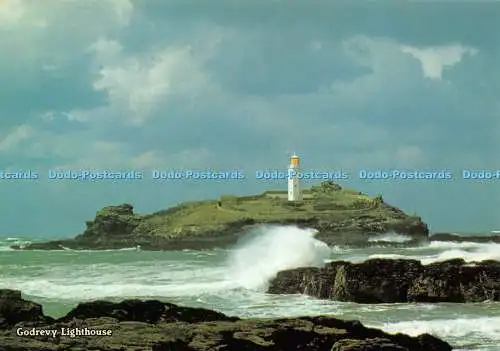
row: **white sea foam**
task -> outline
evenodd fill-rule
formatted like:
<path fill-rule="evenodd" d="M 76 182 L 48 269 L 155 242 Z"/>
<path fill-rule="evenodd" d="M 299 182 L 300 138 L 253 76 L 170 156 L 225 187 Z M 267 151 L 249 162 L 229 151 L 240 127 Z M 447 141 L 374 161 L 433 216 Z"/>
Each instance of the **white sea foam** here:
<path fill-rule="evenodd" d="M 200 252 L 185 252 L 193 257 L 193 261 L 185 260 L 176 264 L 170 261 L 136 262 L 130 265 L 99 264 L 85 265 L 76 264 L 51 266 L 47 265 L 40 269 L 36 278 L 19 280 L 15 277 L 5 278 L 2 285 L 21 290 L 29 295 L 50 298 L 82 299 L 135 296 L 193 296 L 201 294 L 238 289 L 265 289 L 267 282 L 282 270 L 310 266 L 322 266 L 332 251 L 326 244 L 315 239 L 313 230 L 301 229 L 294 227 L 264 227 L 256 230 L 243 239 L 230 253 L 225 262 L 210 266 L 200 265 Z"/>
<path fill-rule="evenodd" d="M 85 249 L 87 250 L 81 250 L 73 249 L 66 247 L 62 245 L 59 245 L 60 248 L 65 251 L 84 252 L 109 252 L 128 251 L 136 251 L 140 249 L 140 247 L 131 247 L 127 248 L 113 249 L 95 250 L 91 250 Z M 34 251 L 48 251 L 46 250 L 31 250 Z"/>
<path fill-rule="evenodd" d="M 428 263 L 443 261 L 456 258 L 461 258 L 468 262 L 490 260 L 500 260 L 500 244 L 495 244 L 481 244 L 481 246 L 478 246 L 473 249 L 469 250 L 456 249 L 448 250 L 442 252 L 433 257 L 426 258 L 422 260 L 423 264 Z"/>
<path fill-rule="evenodd" d="M 385 323 L 381 328 L 385 331 L 391 333 L 403 333 L 412 336 L 417 336 L 424 333 L 435 335 L 448 340 L 453 340 L 452 344 L 457 345 L 457 339 L 466 344 L 484 343 L 486 338 L 493 345 L 500 345 L 500 317 L 481 317 L 479 318 L 460 318 L 450 319 L 428 320 L 421 320 L 407 321 L 392 323 Z"/>
<path fill-rule="evenodd" d="M 482 317 L 480 318 L 461 318 L 446 320 L 420 320 L 391 323 L 384 324 L 383 329 L 388 332 L 394 333 L 401 332 L 413 336 L 417 336 L 424 333 L 437 334 L 448 337 L 451 336 L 462 337 L 475 334 L 479 334 L 494 338 L 498 337 L 500 334 L 500 317 Z"/>
<path fill-rule="evenodd" d="M 399 234 L 392 232 L 387 232 L 389 233 L 380 234 L 371 236 L 368 240 L 369 242 L 390 243 L 402 243 L 407 242 L 412 240 L 412 238 L 408 236 Z"/>
<path fill-rule="evenodd" d="M 62 266 L 48 266 L 38 272 L 37 276 L 30 279 L 20 279 L 13 277 L 3 279 L 1 285 L 22 291 L 28 295 L 53 299 L 60 299 L 81 300 L 114 297 L 169 296 L 192 296 L 205 293 L 215 292 L 230 287 L 229 283 L 221 279 L 226 269 L 214 267 L 195 267 L 186 262 L 181 265 L 176 265 L 169 262 L 153 264 L 137 262 L 137 265 L 119 265 L 105 264 L 83 265 L 77 264 Z"/>
<path fill-rule="evenodd" d="M 489 243 L 465 242 L 455 242 L 451 241 L 447 242 L 439 241 L 432 241 L 428 246 L 429 248 L 442 249 L 467 249 L 480 248 L 486 246 L 484 245 L 496 244 L 494 243 Z"/>
<path fill-rule="evenodd" d="M 461 258 L 468 262 L 490 260 L 500 260 L 500 244 L 494 243 L 485 244 L 483 243 L 455 243 L 454 245 L 436 245 L 432 243 L 426 248 L 431 249 L 444 249 L 444 251 L 437 251 L 436 253 L 423 255 L 387 254 L 375 254 L 368 256 L 369 259 L 374 258 L 382 258 L 393 259 L 397 258 L 404 259 L 412 259 L 419 260 L 424 264 L 428 264 L 452 259 Z M 444 243 L 448 244 L 452 243 Z"/>
<path fill-rule="evenodd" d="M 248 238 L 237 248 L 231 254 L 228 262 L 229 278 L 241 287 L 248 289 L 264 289 L 268 281 L 274 277 L 279 271 L 301 267 L 316 266 L 322 266 L 333 251 L 324 243 L 314 238 L 315 231 L 289 226 L 287 227 L 267 227 L 261 228 Z"/>
<path fill-rule="evenodd" d="M 25 245 L 31 243 L 31 241 L 20 239 L 22 238 L 11 237 L 7 237 L 9 238 L 0 238 L 0 252 L 3 251 L 13 251 L 13 249 L 11 249 L 11 246 L 16 245 Z"/>

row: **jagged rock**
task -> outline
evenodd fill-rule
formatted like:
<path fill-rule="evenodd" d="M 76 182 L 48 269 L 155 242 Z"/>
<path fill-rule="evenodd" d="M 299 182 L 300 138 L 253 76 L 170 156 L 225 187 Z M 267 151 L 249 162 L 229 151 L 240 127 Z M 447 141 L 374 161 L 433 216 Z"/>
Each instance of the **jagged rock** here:
<path fill-rule="evenodd" d="M 149 323 L 156 323 L 160 321 L 175 322 L 184 322 L 191 323 L 195 322 L 222 321 L 234 321 L 239 319 L 234 317 L 228 317 L 221 313 L 201 308 L 187 308 L 168 303 L 161 302 L 156 300 L 148 300 L 131 299 L 116 303 L 101 300 L 81 303 L 58 321 L 68 321 L 74 319 L 82 319 L 106 317 L 116 318 L 119 321 L 137 321 Z"/>
<path fill-rule="evenodd" d="M 336 183 L 328 181 L 304 190 L 304 200 L 297 203 L 287 201 L 287 191 L 270 191 L 257 195 L 239 197 L 235 196 L 223 196 L 219 199 L 185 203 L 148 215 L 135 214 L 132 205 L 126 204 L 106 207 L 96 213 L 95 219 L 86 222 L 87 228 L 83 233 L 72 239 L 30 244 L 23 247 L 13 245 L 13 249 L 41 249 L 58 250 L 66 248 L 75 249 L 116 249 L 134 247 L 140 245 L 142 250 L 210 249 L 235 244 L 241 235 L 253 225 L 292 225 L 317 229 L 317 238 L 330 245 L 346 245 L 363 246 L 370 245 L 369 238 L 365 233 L 382 233 L 390 231 L 411 236 L 415 240 L 406 244 L 415 244 L 428 239 L 428 228 L 420 217 L 407 215 L 402 211 L 383 202 L 382 196 L 371 197 L 353 190 L 343 189 Z"/>
<path fill-rule="evenodd" d="M 373 348 L 384 344 L 399 347 L 393 350 L 424 351 L 451 351 L 452 347 L 448 343 L 427 334 L 416 337 L 399 334 L 392 335 L 376 329 L 367 328 L 357 321 L 346 321 L 327 316 L 272 319 L 241 319 L 206 309 L 183 307 L 154 300 L 143 301 L 135 299 L 116 303 L 103 301 L 97 301 L 81 303 L 65 316 L 56 320 L 44 316 L 40 309 L 33 310 L 34 315 L 28 315 L 23 308 L 0 310 L 0 318 L 8 317 L 11 324 L 0 326 L 0 351 L 8 351 L 35 350 L 39 351 L 90 350 L 125 351 L 149 350 L 158 351 L 223 351 L 257 351 L 262 350 L 277 351 L 384 350 L 388 349 Z M 39 305 L 21 299 L 20 292 L 0 290 L 0 306 L 5 306 L 6 301 L 17 306 L 27 304 Z M 111 331 L 107 336 L 62 335 L 61 330 L 89 330 L 99 329 Z M 56 331 L 57 336 L 17 336 L 18 327 L 22 330 L 44 329 Z M 365 349 L 346 348 L 355 344 L 364 345 Z M 32 323 L 35 315 L 37 323 Z M 1 311 L 8 311 L 6 315 Z"/>
<path fill-rule="evenodd" d="M 331 351 L 408 351 L 408 348 L 397 345 L 387 339 L 373 339 L 361 340 L 345 339 L 337 342 L 332 347 Z"/>
<path fill-rule="evenodd" d="M 0 328 L 6 328 L 11 327 L 20 322 L 49 322 L 51 319 L 43 315 L 43 309 L 41 305 L 33 302 L 22 299 L 21 292 L 16 290 L 0 289 Z"/>
<path fill-rule="evenodd" d="M 500 301 L 500 262 L 496 261 L 485 261 L 467 264 L 461 259 L 456 259 L 438 263 L 436 263 L 425 266 L 423 271 L 412 282 L 408 290 L 408 300 L 415 302 L 481 302 L 486 300 L 495 301 Z"/>
<path fill-rule="evenodd" d="M 279 272 L 276 278 L 271 281 L 268 292 L 278 294 L 292 294 L 301 293 L 320 298 L 361 303 L 439 302 L 479 302 L 487 300 L 500 301 L 500 261 L 487 261 L 472 263 L 467 263 L 461 259 L 455 259 L 423 266 L 419 261 L 410 260 L 373 259 L 360 263 L 353 263 L 342 261 L 330 262 L 323 268 L 300 268 Z"/>
<path fill-rule="evenodd" d="M 102 235 L 113 236 L 117 235 L 120 236 L 131 234 L 141 221 L 141 217 L 133 213 L 133 206 L 129 204 L 123 204 L 121 205 L 104 207 L 104 208 L 97 212 L 95 219 L 92 221 L 87 221 L 86 224 L 87 228 L 82 236 L 98 236 Z"/>

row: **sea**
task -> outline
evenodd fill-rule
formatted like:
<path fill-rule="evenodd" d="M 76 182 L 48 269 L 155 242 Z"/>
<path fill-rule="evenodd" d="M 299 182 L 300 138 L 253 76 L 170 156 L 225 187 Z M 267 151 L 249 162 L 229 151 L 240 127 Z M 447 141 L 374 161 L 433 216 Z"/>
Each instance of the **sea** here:
<path fill-rule="evenodd" d="M 404 333 L 414 336 L 424 333 L 429 333 L 447 341 L 457 350 L 500 351 L 500 303 L 489 302 L 464 304 L 438 303 L 361 304 L 317 299 L 301 295 L 271 295 L 265 293 L 269 281 L 281 270 L 307 266 L 320 266 L 329 261 L 340 260 L 359 262 L 372 258 L 399 258 L 418 259 L 425 264 L 460 257 L 467 261 L 500 260 L 500 244 L 464 242 L 432 242 L 422 247 L 393 248 L 391 243 L 405 243 L 410 238 L 392 233 L 383 234 L 372 238 L 373 247 L 367 248 L 329 247 L 314 238 L 314 231 L 292 227 L 261 227 L 246 235 L 233 248 L 204 251 L 141 251 L 136 248 L 104 251 L 12 251 L 8 246 L 36 241 L 41 239 L 18 237 L 0 237 L 0 288 L 21 289 L 25 298 L 42 304 L 46 314 L 56 317 L 64 315 L 79 302 L 98 299 L 117 301 L 127 298 L 153 298 L 186 306 L 208 308 L 239 317 L 277 317 L 309 315 L 330 315 L 338 318 L 359 320 L 366 326 L 378 328 L 390 333 Z"/>

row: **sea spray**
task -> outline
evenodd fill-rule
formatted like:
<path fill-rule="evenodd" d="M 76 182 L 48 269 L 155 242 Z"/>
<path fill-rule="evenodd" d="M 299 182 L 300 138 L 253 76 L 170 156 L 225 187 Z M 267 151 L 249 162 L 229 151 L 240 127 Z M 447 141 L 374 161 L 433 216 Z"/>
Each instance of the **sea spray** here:
<path fill-rule="evenodd" d="M 10 237 L 4 238 L 0 237 L 0 251 L 12 251 L 14 250 L 10 247 L 12 246 L 19 245 L 26 245 L 30 243 L 31 243 L 31 241 L 25 240 L 15 237 Z"/>
<path fill-rule="evenodd" d="M 428 264 L 436 262 L 441 262 L 447 260 L 460 258 L 467 262 L 490 260 L 500 260 L 500 244 L 494 243 L 476 243 L 466 242 L 462 243 L 446 242 L 432 242 L 427 247 L 411 248 L 406 249 L 408 253 L 419 250 L 432 250 L 435 252 L 428 252 L 425 254 L 397 254 L 393 253 L 375 254 L 369 255 L 367 259 L 381 258 L 390 259 L 410 259 L 419 260 L 424 264 Z"/>
<path fill-rule="evenodd" d="M 439 336 L 448 340 L 455 346 L 454 350 L 472 350 L 471 345 L 476 350 L 483 350 L 476 347 L 485 342 L 485 338 L 489 339 L 492 347 L 498 347 L 498 337 L 500 330 L 500 317 L 489 317 L 485 317 L 424 320 L 425 319 L 385 323 L 384 325 L 375 324 L 369 326 L 375 328 L 379 327 L 385 331 L 391 333 L 404 333 L 412 336 L 416 336 L 426 333 Z M 492 350 L 497 350 L 500 348 L 493 348 Z M 484 350 L 490 350 L 485 348 Z"/>
<path fill-rule="evenodd" d="M 500 260 L 500 244 L 492 243 L 487 244 L 480 244 L 473 248 L 468 250 L 462 249 L 457 249 L 447 250 L 440 253 L 435 257 L 427 259 L 423 259 L 422 261 L 424 264 L 448 260 L 450 259 L 461 258 L 467 262 L 491 260 Z"/>
<path fill-rule="evenodd" d="M 279 271 L 289 269 L 310 266 L 322 267 L 331 254 L 330 248 L 324 243 L 314 238 L 315 230 L 299 228 L 292 226 L 259 227 L 247 235 L 243 239 L 231 253 L 228 259 L 228 278 L 241 288 L 259 290 L 265 289 L 270 279 L 274 278 Z"/>
<path fill-rule="evenodd" d="M 411 241 L 412 239 L 410 236 L 398 234 L 398 233 L 391 232 L 387 232 L 387 233 L 375 235 L 371 236 L 368 240 L 370 242 L 391 243 L 403 243 Z"/>

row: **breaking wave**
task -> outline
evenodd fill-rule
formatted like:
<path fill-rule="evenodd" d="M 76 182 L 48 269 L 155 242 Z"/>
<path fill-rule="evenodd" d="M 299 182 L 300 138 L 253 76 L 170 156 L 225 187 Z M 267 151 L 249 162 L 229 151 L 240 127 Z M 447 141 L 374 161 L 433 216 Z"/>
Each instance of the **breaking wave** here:
<path fill-rule="evenodd" d="M 478 344 L 484 346 L 486 339 L 494 347 L 498 347 L 500 331 L 500 317 L 480 317 L 478 318 L 461 318 L 449 319 L 427 320 L 419 320 L 390 323 L 386 323 L 381 328 L 387 332 L 394 333 L 404 333 L 412 336 L 416 336 L 426 333 L 433 335 L 437 335 L 448 340 L 461 340 L 460 350 L 471 350 L 473 346 L 475 351 Z M 457 345 L 456 341 L 451 343 Z"/>
<path fill-rule="evenodd" d="M 226 252 L 226 258 L 218 262 L 210 262 L 213 253 L 194 251 L 155 253 L 161 257 L 179 255 L 183 260 L 160 259 L 152 261 L 134 261 L 143 256 L 142 252 L 128 249 L 111 251 L 83 251 L 63 250 L 59 252 L 70 257 L 83 257 L 84 262 L 63 265 L 59 262 L 47 262 L 30 268 L 37 271 L 35 279 L 20 278 L 15 274 L 3 280 L 1 285 L 7 285 L 31 295 L 54 299 L 64 297 L 70 299 L 89 299 L 113 297 L 150 296 L 192 296 L 240 289 L 253 290 L 262 290 L 266 288 L 267 282 L 282 270 L 308 266 L 322 266 L 332 250 L 324 243 L 314 238 L 315 231 L 289 226 L 285 227 L 266 227 L 258 228 L 242 238 L 235 248 Z M 127 257 L 131 262 L 116 264 L 106 263 L 110 254 L 116 257 Z M 95 262 L 89 263 L 92 259 L 105 261 L 103 263 Z M 15 253 L 28 253 L 20 251 Z"/>
<path fill-rule="evenodd" d="M 408 259 L 420 260 L 424 264 L 428 264 L 447 260 L 460 258 L 467 262 L 490 260 L 500 260 L 500 244 L 494 243 L 482 244 L 484 243 L 475 243 L 465 242 L 461 243 L 447 242 L 433 242 L 425 247 L 405 249 L 406 253 L 397 254 L 393 253 L 375 254 L 369 256 L 368 258 Z M 407 254 L 412 252 L 410 251 L 427 251 L 424 253 Z M 429 251 L 434 251 L 431 253 L 427 252 Z"/>
<path fill-rule="evenodd" d="M 329 257 L 332 251 L 326 244 L 314 238 L 315 231 L 290 226 L 288 227 L 264 227 L 251 234 L 244 242 L 231 253 L 228 262 L 228 267 L 230 271 L 230 279 L 234 281 L 240 286 L 247 289 L 255 289 L 264 288 L 269 280 L 275 276 L 279 271 L 301 267 L 316 266 L 322 266 Z"/>
<path fill-rule="evenodd" d="M 399 234 L 391 232 L 390 232 L 388 233 L 387 233 L 376 235 L 371 236 L 368 240 L 369 242 L 388 243 L 402 243 L 412 241 L 412 238 L 409 236 Z"/>

